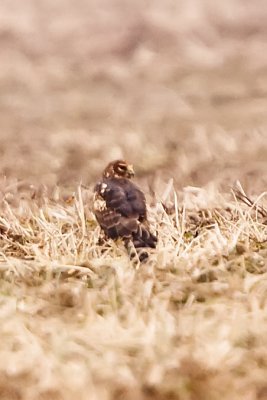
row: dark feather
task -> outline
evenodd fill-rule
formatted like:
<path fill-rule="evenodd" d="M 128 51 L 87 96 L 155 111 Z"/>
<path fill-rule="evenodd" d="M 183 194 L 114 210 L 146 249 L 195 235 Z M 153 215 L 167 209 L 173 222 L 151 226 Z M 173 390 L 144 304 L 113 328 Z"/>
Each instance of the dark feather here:
<path fill-rule="evenodd" d="M 104 178 L 103 183 L 107 185 L 105 192 L 102 196 L 106 200 L 107 207 L 117 211 L 122 215 L 126 217 L 136 216 L 146 218 L 146 206 L 145 197 L 142 191 L 128 179 L 120 178 Z"/>

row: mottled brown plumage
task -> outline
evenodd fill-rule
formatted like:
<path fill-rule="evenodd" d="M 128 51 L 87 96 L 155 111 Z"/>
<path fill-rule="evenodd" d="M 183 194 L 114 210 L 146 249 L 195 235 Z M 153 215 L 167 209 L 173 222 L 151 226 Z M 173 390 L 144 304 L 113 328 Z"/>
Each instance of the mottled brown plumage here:
<path fill-rule="evenodd" d="M 147 219 L 146 199 L 143 193 L 130 179 L 134 174 L 133 167 L 122 160 L 117 160 L 108 164 L 103 173 L 102 178 L 96 185 L 94 191 L 94 211 L 98 222 L 107 237 L 115 240 L 119 238 L 123 239 L 127 248 L 132 244 L 138 252 L 139 259 L 142 261 L 148 257 L 147 252 L 141 250 L 144 248 L 156 248 L 157 238 L 149 230 Z"/>

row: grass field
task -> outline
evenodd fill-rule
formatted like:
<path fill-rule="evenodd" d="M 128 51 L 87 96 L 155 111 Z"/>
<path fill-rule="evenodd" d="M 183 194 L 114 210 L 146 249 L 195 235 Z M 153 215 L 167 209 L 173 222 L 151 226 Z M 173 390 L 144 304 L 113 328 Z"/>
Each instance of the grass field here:
<path fill-rule="evenodd" d="M 153 400 L 267 400 L 267 210 L 266 190 L 267 184 L 267 1 L 230 0 L 215 2 L 211 0 L 148 1 L 98 0 L 83 1 L 53 0 L 3 0 L 0 4 L 0 172 L 0 337 L 0 399 L 9 400 Z M 152 230 L 159 234 L 158 249 L 151 251 L 149 262 L 136 269 L 130 261 L 122 243 L 98 243 L 100 232 L 92 212 L 92 188 L 108 161 L 123 157 L 135 165 L 136 181 L 146 193 Z M 246 192 L 252 203 L 246 205 L 232 188 Z"/>

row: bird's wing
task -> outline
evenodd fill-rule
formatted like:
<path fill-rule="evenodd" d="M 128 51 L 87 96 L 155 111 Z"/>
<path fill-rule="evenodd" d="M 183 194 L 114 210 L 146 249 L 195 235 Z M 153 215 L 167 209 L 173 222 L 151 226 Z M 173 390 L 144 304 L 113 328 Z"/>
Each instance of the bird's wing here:
<path fill-rule="evenodd" d="M 123 216 L 128 218 L 132 217 L 136 217 L 138 219 L 141 217 L 146 217 L 146 206 L 145 197 L 142 191 L 136 186 L 128 180 L 121 179 L 121 180 L 111 178 L 99 183 L 94 190 L 104 199 L 106 203 L 106 207 L 117 212 Z"/>
<path fill-rule="evenodd" d="M 146 204 L 144 194 L 135 185 L 130 182 L 115 181 L 110 179 L 96 185 L 95 190 L 94 210 L 97 219 L 101 227 L 107 236 L 112 239 L 116 239 L 120 237 L 126 240 L 131 239 L 135 248 L 151 247 L 156 248 L 157 238 L 149 230 L 148 226 L 146 226 Z"/>
<path fill-rule="evenodd" d="M 134 213 L 138 215 L 138 219 L 141 221 L 147 220 L 147 216 L 146 201 L 144 193 L 135 185 L 131 182 L 129 180 L 126 184 L 126 194 L 128 202 L 131 204 L 132 209 Z"/>
<path fill-rule="evenodd" d="M 139 222 L 138 221 L 138 215 L 132 206 L 131 201 L 128 200 L 127 193 L 122 186 L 118 185 L 112 181 L 108 181 L 98 183 L 95 188 L 94 209 L 96 217 L 101 227 L 109 238 L 115 239 L 119 237 L 128 238 L 135 232 L 137 232 Z"/>

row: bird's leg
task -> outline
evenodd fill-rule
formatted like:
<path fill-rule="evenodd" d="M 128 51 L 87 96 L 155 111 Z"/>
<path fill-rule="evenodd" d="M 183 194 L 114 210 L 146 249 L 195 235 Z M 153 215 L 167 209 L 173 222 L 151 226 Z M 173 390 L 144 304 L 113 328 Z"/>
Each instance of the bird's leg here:
<path fill-rule="evenodd" d="M 97 245 L 101 247 L 101 254 L 103 254 L 108 251 L 111 246 L 109 242 L 109 239 L 106 234 L 102 231 L 101 230 L 97 243 Z"/>
<path fill-rule="evenodd" d="M 124 242 L 126 248 L 130 259 L 133 263 L 136 269 L 139 269 L 140 265 L 140 259 L 137 251 L 134 245 L 132 240 L 130 239 L 125 239 Z"/>
<path fill-rule="evenodd" d="M 128 240 L 124 240 L 124 243 L 130 258 L 134 265 L 136 269 L 139 269 L 140 265 L 140 263 L 143 263 L 147 261 L 148 257 L 148 253 L 142 248 L 137 248 L 135 247 L 133 241 L 130 239 L 126 239 Z"/>
<path fill-rule="evenodd" d="M 101 232 L 98 239 L 97 245 L 101 246 L 105 244 L 106 244 L 107 240 L 107 236 L 102 232 Z"/>

